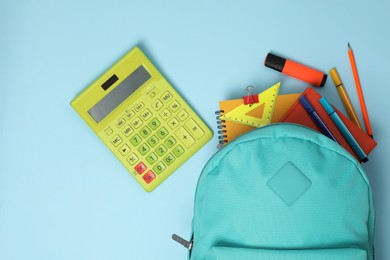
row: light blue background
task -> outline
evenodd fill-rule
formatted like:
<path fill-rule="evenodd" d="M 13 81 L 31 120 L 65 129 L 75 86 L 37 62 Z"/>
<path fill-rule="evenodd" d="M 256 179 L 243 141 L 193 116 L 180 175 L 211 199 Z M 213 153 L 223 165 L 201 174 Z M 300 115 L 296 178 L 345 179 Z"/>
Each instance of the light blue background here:
<path fill-rule="evenodd" d="M 326 71 L 336 66 L 362 119 L 347 53 L 347 42 L 351 43 L 356 59 L 375 138 L 380 145 L 369 155 L 370 160 L 364 167 L 371 181 L 375 197 L 377 214 L 376 243 L 377 259 L 389 259 L 390 213 L 389 136 L 389 111 L 390 1 L 182 1 L 96 1 L 10 1 L 0 0 L 0 144 L 0 259 L 186 259 L 187 251 L 169 238 L 175 232 L 189 239 L 193 208 L 193 199 L 198 176 L 203 166 L 216 151 L 217 135 L 153 193 L 146 193 L 142 189 L 110 153 L 69 105 L 71 100 L 115 61 L 135 45 L 139 45 L 174 86 L 210 126 L 215 129 L 214 111 L 218 109 L 218 100 L 241 97 L 245 86 L 253 84 L 258 92 L 282 79 L 281 93 L 303 92 L 307 84 L 280 74 L 263 66 L 264 58 L 270 50 Z M 319 91 L 344 112 L 343 107 L 330 78 L 324 88 Z"/>

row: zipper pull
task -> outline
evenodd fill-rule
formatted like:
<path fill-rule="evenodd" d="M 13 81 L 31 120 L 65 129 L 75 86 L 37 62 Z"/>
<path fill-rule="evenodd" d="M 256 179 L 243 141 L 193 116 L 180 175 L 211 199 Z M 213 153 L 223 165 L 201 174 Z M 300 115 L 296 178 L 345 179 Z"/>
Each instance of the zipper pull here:
<path fill-rule="evenodd" d="M 175 234 L 173 234 L 172 237 L 172 239 L 182 245 L 189 250 L 191 250 L 192 249 L 193 241 L 188 241 L 179 236 Z"/>

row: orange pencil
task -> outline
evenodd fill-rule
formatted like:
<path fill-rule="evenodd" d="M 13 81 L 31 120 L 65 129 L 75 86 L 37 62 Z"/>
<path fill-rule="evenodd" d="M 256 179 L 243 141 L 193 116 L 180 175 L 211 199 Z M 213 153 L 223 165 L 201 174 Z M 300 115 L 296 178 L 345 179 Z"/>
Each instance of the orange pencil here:
<path fill-rule="evenodd" d="M 348 44 L 348 53 L 352 70 L 357 91 L 362 111 L 363 117 L 365 124 L 367 133 L 372 139 L 373 137 L 372 131 L 367 111 L 361 86 L 358 73 L 354 56 L 353 52 L 349 43 Z"/>

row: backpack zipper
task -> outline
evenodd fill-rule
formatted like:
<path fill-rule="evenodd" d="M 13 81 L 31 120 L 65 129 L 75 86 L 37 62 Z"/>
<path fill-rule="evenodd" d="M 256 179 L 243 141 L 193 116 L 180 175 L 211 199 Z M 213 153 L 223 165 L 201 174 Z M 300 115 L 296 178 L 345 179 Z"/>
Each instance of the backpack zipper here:
<path fill-rule="evenodd" d="M 185 240 L 185 239 L 175 234 L 173 234 L 172 237 L 173 240 L 182 245 L 189 250 L 193 249 L 192 248 L 193 242 L 192 238 L 190 241 Z"/>

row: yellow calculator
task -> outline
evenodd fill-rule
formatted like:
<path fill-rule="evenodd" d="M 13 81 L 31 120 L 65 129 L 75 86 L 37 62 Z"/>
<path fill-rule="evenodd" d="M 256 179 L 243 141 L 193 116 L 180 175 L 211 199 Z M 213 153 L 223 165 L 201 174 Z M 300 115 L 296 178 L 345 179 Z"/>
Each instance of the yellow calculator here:
<path fill-rule="evenodd" d="M 139 48 L 135 47 L 118 61 L 72 101 L 71 105 L 125 167 L 142 186 L 145 190 L 151 192 L 197 151 L 212 138 L 212 132 L 207 126 L 159 72 Z"/>

